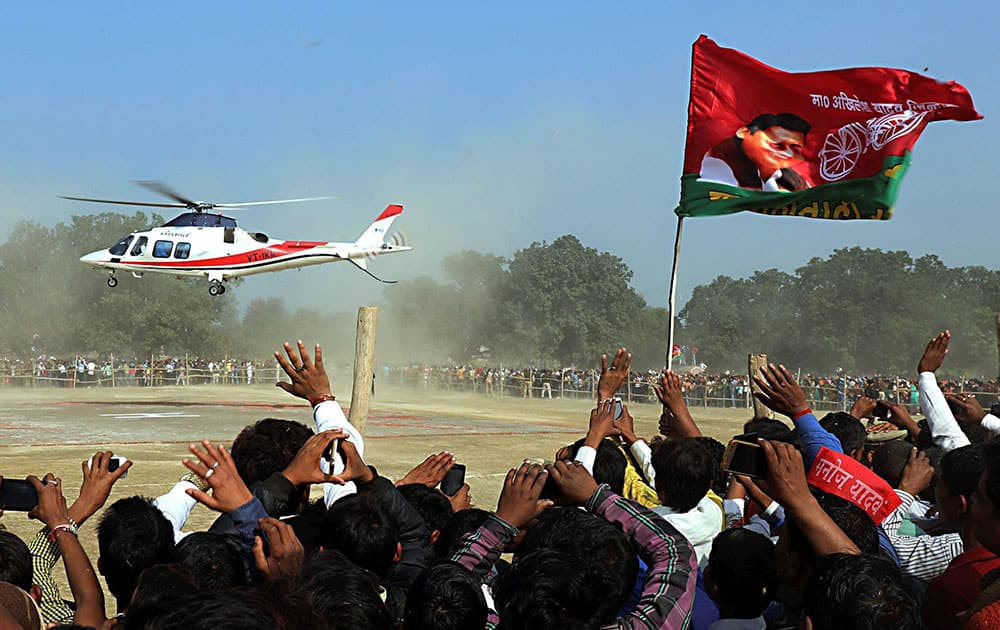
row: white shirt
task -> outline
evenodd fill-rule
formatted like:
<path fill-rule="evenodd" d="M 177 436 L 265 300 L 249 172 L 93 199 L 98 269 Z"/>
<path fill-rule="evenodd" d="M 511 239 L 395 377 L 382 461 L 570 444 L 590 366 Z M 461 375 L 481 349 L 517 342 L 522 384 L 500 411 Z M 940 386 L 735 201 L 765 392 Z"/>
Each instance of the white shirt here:
<path fill-rule="evenodd" d="M 706 495 L 699 502 L 694 508 L 686 512 L 679 512 L 667 506 L 653 508 L 653 512 L 659 514 L 685 536 L 694 549 L 699 563 L 699 567 L 703 569 L 707 566 L 714 538 L 721 532 L 724 516 L 718 504 Z"/>
<path fill-rule="evenodd" d="M 740 186 L 731 167 L 723 160 L 706 154 L 701 165 L 699 180 L 722 183 L 736 187 Z M 766 180 L 761 179 L 761 190 L 768 192 L 787 192 L 778 185 L 777 180 L 781 178 L 783 172 L 779 169 Z"/>
<path fill-rule="evenodd" d="M 961 429 L 952 412 L 933 372 L 921 372 L 918 379 L 918 402 L 921 410 L 926 418 L 934 444 L 947 452 L 970 444 L 969 440 Z M 1000 433 L 1000 418 L 988 413 L 980 423 L 983 428 L 995 438 Z"/>

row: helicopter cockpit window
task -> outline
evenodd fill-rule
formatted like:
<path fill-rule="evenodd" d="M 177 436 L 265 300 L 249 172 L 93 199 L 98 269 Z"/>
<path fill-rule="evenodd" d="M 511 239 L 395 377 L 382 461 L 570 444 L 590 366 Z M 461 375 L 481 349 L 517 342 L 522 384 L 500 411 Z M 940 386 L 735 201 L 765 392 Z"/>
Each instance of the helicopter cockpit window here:
<path fill-rule="evenodd" d="M 158 240 L 154 242 L 153 256 L 157 258 L 169 258 L 173 248 L 173 242 L 168 240 Z"/>
<path fill-rule="evenodd" d="M 179 259 L 188 259 L 190 252 L 191 244 L 187 242 L 179 242 L 176 246 L 174 253 L 174 258 Z"/>
<path fill-rule="evenodd" d="M 130 256 L 138 256 L 142 255 L 145 251 L 146 246 L 148 241 L 147 237 L 143 236 L 138 239 L 130 252 Z"/>
<path fill-rule="evenodd" d="M 164 227 L 236 227 L 236 220 L 231 218 L 216 214 L 204 213 L 184 213 L 164 224 Z"/>
<path fill-rule="evenodd" d="M 108 250 L 111 255 L 116 256 L 121 256 L 125 254 L 134 237 L 131 234 L 122 239 Z"/>

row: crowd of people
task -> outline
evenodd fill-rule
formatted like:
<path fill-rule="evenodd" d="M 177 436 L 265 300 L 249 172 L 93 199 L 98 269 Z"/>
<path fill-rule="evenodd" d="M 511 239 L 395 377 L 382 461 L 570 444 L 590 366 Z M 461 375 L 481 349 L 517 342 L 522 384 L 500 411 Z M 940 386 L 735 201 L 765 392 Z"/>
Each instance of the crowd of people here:
<path fill-rule="evenodd" d="M 79 497 L 65 497 L 59 476 L 29 477 L 39 502 L 28 515 L 42 524 L 30 542 L 0 530 L 0 627 L 246 629 L 669 628 L 726 629 L 801 628 L 824 629 L 1000 628 L 1000 419 L 969 394 L 943 391 L 937 377 L 950 343 L 947 330 L 929 341 L 917 365 L 917 401 L 924 418 L 917 422 L 904 403 L 887 397 L 860 396 L 849 409 L 817 417 L 795 375 L 783 366 L 767 365 L 754 375 L 760 401 L 782 419 L 752 416 L 729 446 L 703 434 L 689 410 L 681 375 L 663 371 L 651 386 L 663 406 L 655 438 L 640 437 L 627 405 L 616 396 L 629 382 L 631 357 L 624 348 L 600 362 L 590 420 L 580 419 L 580 437 L 556 451 L 549 462 L 516 461 L 505 476 L 495 510 L 470 506 L 468 484 L 444 483 L 457 464 L 450 452 L 433 453 L 400 479 L 389 480 L 366 458 L 365 437 L 348 421 L 330 389 L 320 350 L 287 344 L 278 361 L 289 380 L 278 386 L 312 405 L 315 427 L 273 417 L 247 425 L 228 446 L 206 441 L 191 445 L 186 475 L 162 497 L 125 497 L 104 508 L 112 488 L 132 463 L 111 466 L 112 454 L 104 451 L 85 464 Z M 101 510 L 96 569 L 77 538 L 78 528 Z M 208 531 L 190 531 L 185 522 L 198 502 L 219 513 Z M 61 558 L 72 593 L 61 593 L 51 576 Z M 99 573 L 118 613 L 108 620 Z M 310 486 L 322 484 L 323 498 L 310 503 Z"/>
<path fill-rule="evenodd" d="M 165 356 L 127 359 L 113 356 L 78 356 L 70 358 L 43 355 L 30 359 L 22 359 L 12 354 L 0 355 L 0 387 L 96 387 L 222 384 L 234 385 L 273 381 L 277 374 L 274 364 L 249 359 L 184 357 Z"/>
<path fill-rule="evenodd" d="M 472 392 L 487 395 L 503 395 L 540 398 L 586 398 L 594 395 L 600 374 L 596 369 L 582 370 L 572 367 L 553 369 L 517 368 L 498 366 L 469 365 L 451 366 L 410 365 L 383 367 L 384 382 L 427 388 Z M 913 411 L 918 407 L 917 380 L 911 377 L 879 375 L 866 376 L 841 374 L 825 377 L 807 373 L 800 376 L 799 380 L 810 404 L 818 409 L 848 409 L 858 398 L 867 397 L 886 400 L 906 405 Z M 748 376 L 729 372 L 711 375 L 700 369 L 694 371 L 680 369 L 686 403 L 690 406 L 739 408 L 752 408 L 752 396 Z M 948 392 L 973 392 L 992 402 L 1000 402 L 1000 379 L 954 378 L 942 381 L 941 387 Z M 634 401 L 653 402 L 657 400 L 654 387 L 659 374 L 654 370 L 632 372 L 621 394 Z"/>

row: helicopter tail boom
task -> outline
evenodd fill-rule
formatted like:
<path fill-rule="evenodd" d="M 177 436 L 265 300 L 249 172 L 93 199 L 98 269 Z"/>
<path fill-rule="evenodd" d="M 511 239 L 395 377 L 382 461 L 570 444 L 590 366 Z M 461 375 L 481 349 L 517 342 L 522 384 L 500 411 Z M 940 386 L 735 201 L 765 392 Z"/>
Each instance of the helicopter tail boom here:
<path fill-rule="evenodd" d="M 385 209 L 376 219 L 361 235 L 355 243 L 355 246 L 364 249 L 374 249 L 381 246 L 393 222 L 403 211 L 403 206 L 396 204 L 390 204 Z"/>

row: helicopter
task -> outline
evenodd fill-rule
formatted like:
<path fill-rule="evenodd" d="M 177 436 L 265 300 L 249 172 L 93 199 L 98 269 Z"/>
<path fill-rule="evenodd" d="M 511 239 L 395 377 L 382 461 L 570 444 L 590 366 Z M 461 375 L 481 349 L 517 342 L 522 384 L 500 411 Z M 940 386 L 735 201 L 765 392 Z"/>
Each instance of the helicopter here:
<path fill-rule="evenodd" d="M 137 206 L 183 208 L 188 210 L 162 225 L 130 233 L 108 248 L 92 252 L 81 257 L 80 262 L 96 268 L 108 270 L 107 286 L 114 288 L 118 283 L 116 271 L 127 271 L 139 279 L 146 273 L 170 274 L 176 277 L 207 277 L 209 295 L 216 296 L 226 293 L 225 281 L 231 278 L 346 260 L 380 282 L 394 283 L 378 277 L 367 269 L 367 260 L 375 256 L 411 250 L 399 234 L 386 241 L 391 223 L 404 211 L 402 205 L 389 204 L 355 242 L 334 242 L 277 239 L 260 232 L 248 232 L 238 227 L 235 219 L 221 214 L 222 209 L 319 200 L 331 197 L 317 197 L 233 203 L 214 203 L 192 200 L 181 195 L 165 184 L 157 181 L 137 181 L 139 185 L 172 199 L 172 203 L 127 201 L 64 196 L 67 200 Z"/>

